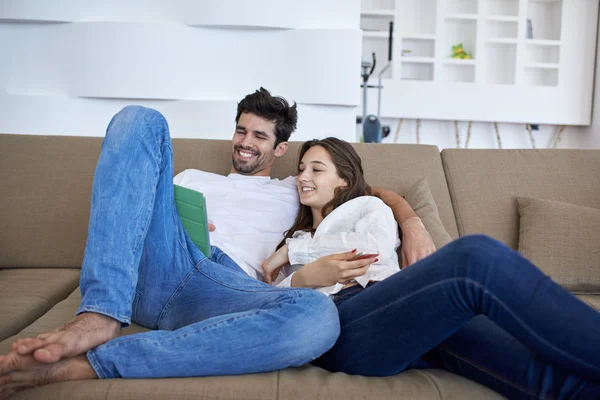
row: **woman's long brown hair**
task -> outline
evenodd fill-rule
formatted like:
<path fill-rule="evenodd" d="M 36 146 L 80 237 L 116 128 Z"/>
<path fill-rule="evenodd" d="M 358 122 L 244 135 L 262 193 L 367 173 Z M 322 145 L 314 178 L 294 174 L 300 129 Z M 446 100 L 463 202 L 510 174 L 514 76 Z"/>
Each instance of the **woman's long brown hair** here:
<path fill-rule="evenodd" d="M 298 165 L 299 165 L 305 153 L 311 148 L 315 146 L 320 146 L 328 152 L 336 168 L 338 176 L 342 178 L 348 186 L 336 188 L 334 192 L 334 198 L 323 207 L 322 212 L 323 219 L 331 212 L 344 203 L 357 197 L 367 195 L 371 195 L 371 189 L 367 184 L 365 180 L 361 160 L 351 144 L 334 137 L 330 137 L 320 140 L 316 139 L 305 142 L 299 150 L 298 159 Z M 301 204 L 297 217 L 292 227 L 284 234 L 284 238 L 277 248 L 282 247 L 285 243 L 286 239 L 291 238 L 294 232 L 301 230 L 307 231 L 311 231 L 313 227 L 313 218 L 311 208 Z"/>

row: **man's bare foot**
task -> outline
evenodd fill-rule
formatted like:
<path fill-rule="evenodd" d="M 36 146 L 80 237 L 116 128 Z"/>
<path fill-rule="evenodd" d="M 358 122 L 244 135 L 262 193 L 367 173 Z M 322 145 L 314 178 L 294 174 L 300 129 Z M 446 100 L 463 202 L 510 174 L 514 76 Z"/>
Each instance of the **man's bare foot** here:
<path fill-rule="evenodd" d="M 19 339 L 11 345 L 11 350 L 23 356 L 30 355 L 37 361 L 45 364 L 54 363 L 64 358 L 73 357 L 84 353 L 118 336 L 121 328 L 121 322 L 101 314 L 87 312 L 79 315 L 65 325 L 55 330 L 41 334 L 37 337 Z M 11 371 L 10 360 L 8 356 L 0 356 L 0 375 L 4 375 Z"/>
<path fill-rule="evenodd" d="M 30 355 L 23 356 L 17 355 L 21 359 L 20 367 L 4 375 L 0 375 L 0 400 L 4 400 L 17 391 L 41 385 L 71 380 L 92 379 L 96 379 L 97 375 L 91 366 L 85 355 L 80 355 L 72 358 L 68 358 L 52 364 L 40 364 Z M 8 356 L 12 356 L 14 352 L 10 352 Z"/>

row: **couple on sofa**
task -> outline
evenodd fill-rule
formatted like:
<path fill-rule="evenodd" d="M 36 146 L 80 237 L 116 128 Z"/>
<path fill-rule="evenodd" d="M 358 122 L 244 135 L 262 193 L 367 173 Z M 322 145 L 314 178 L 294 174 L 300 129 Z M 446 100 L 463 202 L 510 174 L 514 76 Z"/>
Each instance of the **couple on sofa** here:
<path fill-rule="evenodd" d="M 153 378 L 243 374 L 276 370 L 311 363 L 328 370 L 370 376 L 389 376 L 410 368 L 442 368 L 478 382 L 510 398 L 597 398 L 600 394 L 600 314 L 571 295 L 516 252 L 485 236 L 465 236 L 436 251 L 428 233 L 406 201 L 393 192 L 367 186 L 360 159 L 350 144 L 335 138 L 308 141 L 300 148 L 297 177 L 280 180 L 269 178 L 274 161 L 286 153 L 290 136 L 297 124 L 296 106 L 262 88 L 239 102 L 232 145 L 232 171 L 227 177 L 190 169 L 173 178 L 172 146 L 166 119 L 155 110 L 134 106 L 124 108 L 110 121 L 94 178 L 88 237 L 81 274 L 82 303 L 75 318 L 65 326 L 33 338 L 17 339 L 8 354 L 0 357 L 0 400 L 26 387 L 66 380 L 102 378 Z M 173 201 L 173 182 L 205 193 L 212 224 L 210 260 L 187 237 Z M 133 321 L 153 330 L 118 338 L 119 330 Z M 398 223 L 403 233 L 402 272 L 396 251 L 399 245 Z"/>

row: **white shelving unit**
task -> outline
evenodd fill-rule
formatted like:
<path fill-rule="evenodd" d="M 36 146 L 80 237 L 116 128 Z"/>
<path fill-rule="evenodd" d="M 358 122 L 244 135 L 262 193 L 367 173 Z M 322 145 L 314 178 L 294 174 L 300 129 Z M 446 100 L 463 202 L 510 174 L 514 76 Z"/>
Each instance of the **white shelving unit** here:
<path fill-rule="evenodd" d="M 598 13 L 598 0 L 364 0 L 360 26 L 364 29 L 363 59 L 370 59 L 371 52 L 376 51 L 378 63 L 373 79 L 386 62 L 389 21 L 395 21 L 393 64 L 384 77 L 382 97 L 382 116 L 396 118 L 460 119 L 464 120 L 579 125 L 590 124 Z M 468 60 L 452 59 L 452 46 L 461 43 L 472 59 Z M 369 95 L 369 110 L 375 109 L 377 96 Z"/>

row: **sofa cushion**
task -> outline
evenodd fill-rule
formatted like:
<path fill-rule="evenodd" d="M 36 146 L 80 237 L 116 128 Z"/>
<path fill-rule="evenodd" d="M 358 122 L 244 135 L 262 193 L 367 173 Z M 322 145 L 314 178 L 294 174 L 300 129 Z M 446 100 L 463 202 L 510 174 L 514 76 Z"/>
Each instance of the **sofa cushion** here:
<path fill-rule="evenodd" d="M 518 195 L 560 201 L 600 209 L 600 150 L 543 149 L 539 150 L 495 150 L 473 149 L 444 149 L 441 154 L 460 235 L 477 234 L 486 234 L 501 241 L 513 249 L 517 251 L 519 238 L 519 217 L 514 198 Z"/>
<path fill-rule="evenodd" d="M 585 207 L 562 202 L 516 196 L 520 221 L 519 251 L 558 283 L 571 291 L 579 293 L 600 293 L 600 209 Z"/>
<path fill-rule="evenodd" d="M 362 161 L 366 179 L 369 185 L 392 190 L 404 196 L 410 188 L 421 178 L 426 178 L 439 212 L 440 218 L 446 230 L 452 238 L 458 237 L 455 219 L 438 147 L 429 145 L 397 144 L 389 144 L 385 145 L 368 143 L 353 144 Z M 231 168 L 231 145 L 229 141 L 219 140 L 175 139 L 172 144 L 175 158 L 174 171 L 178 173 L 187 168 L 194 168 L 221 174 L 228 174 Z M 273 178 L 283 178 L 296 175 L 298 170 L 297 157 L 302 142 L 290 142 L 288 151 L 282 158 L 275 163 L 272 172 Z"/>
<path fill-rule="evenodd" d="M 54 399 L 108 399 L 123 400 L 144 398 L 148 400 L 155 399 L 270 399 L 290 400 L 335 399 L 345 400 L 370 398 L 390 399 L 395 398 L 426 399 L 437 398 L 463 400 L 489 399 L 494 400 L 504 398 L 478 384 L 441 370 L 410 370 L 394 376 L 380 378 L 353 376 L 341 373 L 333 374 L 311 365 L 268 373 L 231 376 L 171 379 L 135 379 L 93 380 L 66 382 L 31 389 L 18 393 L 14 396 L 14 400 L 35 398 Z M 58 304 L 42 317 L 19 334 L 0 343 L 0 354 L 8 353 L 11 343 L 18 337 L 34 336 L 64 324 L 72 318 L 81 300 L 80 291 L 76 290 L 69 297 Z M 122 331 L 123 335 L 141 332 L 148 330 L 133 323 L 129 328 Z"/>
<path fill-rule="evenodd" d="M 299 368 L 290 368 L 280 371 L 279 399 L 339 399 L 343 400 L 360 399 L 406 399 L 417 400 L 440 399 L 474 399 L 499 400 L 505 398 L 476 383 L 448 372 L 436 369 L 418 370 L 408 370 L 394 376 L 382 377 L 368 377 L 338 373 L 331 373 L 322 369 L 310 366 L 306 366 Z"/>
<path fill-rule="evenodd" d="M 422 178 L 417 181 L 408 191 L 405 196 L 406 201 L 409 203 L 415 212 L 421 219 L 425 227 L 432 237 L 434 243 L 438 249 L 450 242 L 452 239 L 444 227 L 440 219 L 438 209 L 431 193 L 430 188 L 426 180 Z"/>
<path fill-rule="evenodd" d="M 59 137 L 31 135 L 0 135 L 0 180 L 3 186 L 3 194 L 0 198 L 0 210 L 2 210 L 2 228 L 0 232 L 0 267 L 41 268 L 61 267 L 70 268 L 80 268 L 86 241 L 90 204 L 90 196 L 94 170 L 101 146 L 102 138 Z"/>
<path fill-rule="evenodd" d="M 0 322 L 0 341 L 19 332 L 37 319 L 59 302 L 68 296 L 79 285 L 79 270 L 73 269 L 0 269 Z"/>
<path fill-rule="evenodd" d="M 39 268 L 61 267 L 79 268 L 83 259 L 89 220 L 90 196 L 93 177 L 103 138 L 93 137 L 18 135 L 0 134 L 0 180 L 3 184 L 3 194 L 0 198 L 3 228 L 0 232 L 0 267 Z M 439 210 L 440 218 L 451 237 L 456 238 L 458 233 L 438 148 L 434 146 L 420 145 L 404 145 L 356 144 L 356 148 L 363 161 L 368 184 L 393 190 L 402 195 L 422 176 L 427 179 Z M 222 174 L 229 173 L 231 166 L 231 142 L 226 140 L 186 139 L 173 139 L 175 174 L 187 168 L 195 168 Z M 273 177 L 279 178 L 297 174 L 297 154 L 301 142 L 291 142 L 289 152 L 274 165 Z M 37 247 L 32 251 L 32 243 Z"/>

